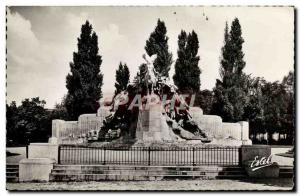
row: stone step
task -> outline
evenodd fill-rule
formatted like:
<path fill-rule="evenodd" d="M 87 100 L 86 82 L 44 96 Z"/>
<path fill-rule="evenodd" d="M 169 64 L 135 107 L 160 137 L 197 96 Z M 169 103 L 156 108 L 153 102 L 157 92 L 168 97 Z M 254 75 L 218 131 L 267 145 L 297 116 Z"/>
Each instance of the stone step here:
<path fill-rule="evenodd" d="M 279 173 L 279 177 L 284 178 L 290 178 L 294 177 L 295 173 L 294 175 L 294 172 L 284 172 L 280 171 Z"/>
<path fill-rule="evenodd" d="M 17 163 L 7 163 L 6 166 L 19 167 L 19 164 Z"/>
<path fill-rule="evenodd" d="M 6 164 L 6 168 L 11 169 L 18 169 L 19 167 L 19 165 L 11 164 L 7 165 Z"/>
<path fill-rule="evenodd" d="M 110 181 L 108 180 L 115 181 L 132 181 L 130 180 L 137 181 L 159 180 L 168 179 L 219 179 L 244 178 L 247 176 L 243 175 L 226 175 L 228 176 L 222 175 L 196 175 L 198 176 L 192 175 L 155 175 L 151 176 L 131 175 L 127 175 L 105 174 L 67 174 L 69 175 L 61 174 L 50 174 L 50 181 L 103 181 Z"/>
<path fill-rule="evenodd" d="M 6 172 L 10 172 L 17 171 L 20 169 L 18 168 L 6 168 Z"/>
<path fill-rule="evenodd" d="M 244 169 L 238 166 L 212 166 L 208 165 L 202 166 L 137 166 L 131 165 L 133 166 L 121 165 L 54 165 L 54 169 L 69 169 L 78 170 L 76 169 L 83 170 L 146 170 L 144 169 L 151 170 L 159 170 L 157 169 L 164 170 L 174 170 L 195 171 L 207 170 L 218 171 L 228 171 L 233 170 L 235 171 L 239 169 L 239 170 L 243 170 Z"/>
<path fill-rule="evenodd" d="M 16 176 L 17 177 L 18 176 L 18 172 L 16 171 L 14 172 L 6 172 L 6 176 Z"/>
<path fill-rule="evenodd" d="M 294 171 L 293 167 L 289 168 L 280 168 L 280 171 L 285 172 L 293 172 Z"/>
<path fill-rule="evenodd" d="M 134 169 L 118 168 L 113 169 L 109 168 L 88 168 L 84 167 L 80 168 L 72 168 L 74 167 L 68 168 L 59 168 L 57 167 L 52 170 L 57 171 L 88 171 L 86 172 L 92 171 L 96 172 L 109 171 L 127 171 L 131 172 L 140 171 L 145 171 L 160 172 L 164 171 L 185 172 L 200 172 L 204 171 L 211 172 L 241 172 L 246 171 L 242 168 L 232 169 L 220 169 L 202 168 L 198 168 L 190 169 L 180 168 L 176 169 L 168 168 L 146 168 L 142 169 L 138 168 Z"/>
<path fill-rule="evenodd" d="M 279 177 L 282 178 L 290 178 L 294 177 L 294 167 L 292 166 L 280 166 Z"/>
<path fill-rule="evenodd" d="M 239 178 L 246 177 L 246 173 L 244 169 L 238 166 L 141 166 L 133 165 L 129 166 L 125 165 L 55 165 L 50 175 L 50 181 L 89 181 L 112 180 L 150 180 L 173 179 L 193 179 L 197 178 L 208 179 L 218 179 L 235 178 Z"/>
<path fill-rule="evenodd" d="M 18 182 L 18 177 L 15 177 L 7 176 L 6 179 L 7 182 Z"/>
<path fill-rule="evenodd" d="M 19 165 L 17 164 L 6 164 L 6 181 L 9 182 L 18 182 L 19 170 Z"/>
<path fill-rule="evenodd" d="M 54 174 L 116 174 L 129 175 L 133 173 L 140 175 L 156 175 L 161 174 L 168 175 L 166 174 L 187 175 L 189 174 L 194 175 L 212 174 L 225 175 L 244 174 L 246 174 L 246 172 L 242 170 L 234 171 L 214 171 L 210 170 L 192 171 L 186 171 L 182 170 L 178 171 L 174 170 L 135 170 L 89 170 L 73 170 L 57 169 L 53 169 L 51 173 Z"/>

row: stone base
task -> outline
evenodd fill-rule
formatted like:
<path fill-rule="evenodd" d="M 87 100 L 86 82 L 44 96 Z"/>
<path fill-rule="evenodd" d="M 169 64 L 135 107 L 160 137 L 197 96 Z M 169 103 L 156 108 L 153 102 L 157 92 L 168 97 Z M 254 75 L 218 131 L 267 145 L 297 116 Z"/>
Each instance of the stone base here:
<path fill-rule="evenodd" d="M 272 165 L 261 168 L 254 171 L 250 168 L 251 161 L 250 163 L 249 161 L 248 166 L 249 167 L 245 167 L 245 169 L 249 177 L 254 178 L 278 178 L 279 176 L 279 170 L 280 170 L 279 166 L 275 161 Z"/>
<path fill-rule="evenodd" d="M 54 160 L 46 158 L 30 158 L 28 159 L 22 159 L 19 163 L 19 181 L 22 182 L 48 182 L 49 180 L 49 176 L 53 168 L 53 164 L 56 162 Z"/>
<path fill-rule="evenodd" d="M 162 108 L 160 104 L 155 104 L 157 105 L 151 105 L 149 109 L 141 109 L 139 112 L 137 127 L 136 132 L 136 139 L 140 141 L 149 142 L 157 142 L 172 141 L 176 141 L 177 136 L 174 134 L 172 130 L 168 125 L 166 121 L 166 116 L 162 114 Z"/>
<path fill-rule="evenodd" d="M 31 158 L 47 158 L 52 159 L 56 161 L 58 160 L 58 144 L 44 143 L 30 143 L 29 148 L 28 157 Z"/>
<path fill-rule="evenodd" d="M 50 137 L 52 138 L 49 138 L 48 143 L 53 144 L 58 144 L 58 138 L 54 137 Z"/>
<path fill-rule="evenodd" d="M 247 166 L 249 161 L 253 161 L 257 155 L 258 159 L 264 157 L 268 158 L 271 154 L 271 147 L 267 145 L 243 145 L 245 146 L 241 146 L 241 155 L 240 160 L 242 164 Z"/>
<path fill-rule="evenodd" d="M 242 140 L 242 145 L 252 145 L 252 140 Z"/>
<path fill-rule="evenodd" d="M 243 142 L 240 140 L 235 139 L 231 138 L 213 138 L 212 142 L 208 143 L 211 145 L 220 146 L 234 146 L 238 147 L 243 145 Z"/>

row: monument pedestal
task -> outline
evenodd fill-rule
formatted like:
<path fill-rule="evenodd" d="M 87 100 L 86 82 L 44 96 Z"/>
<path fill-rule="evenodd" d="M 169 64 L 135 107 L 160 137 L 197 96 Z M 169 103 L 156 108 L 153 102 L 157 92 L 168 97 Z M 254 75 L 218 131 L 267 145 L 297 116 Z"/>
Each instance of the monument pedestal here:
<path fill-rule="evenodd" d="M 154 104 L 156 105 L 152 105 L 147 109 L 141 109 L 139 112 L 138 123 L 136 131 L 136 139 L 141 142 L 145 142 L 147 143 L 169 141 L 169 142 L 174 141 L 176 140 L 176 136 L 168 125 L 166 121 L 166 119 L 162 113 L 162 106 L 159 104 Z"/>
<path fill-rule="evenodd" d="M 146 142 L 158 141 L 162 141 L 161 134 L 160 126 L 161 116 L 161 110 L 156 105 L 152 107 L 152 106 L 148 109 L 142 109 L 139 111 L 138 124 L 137 128 L 136 133 L 137 140 L 140 140 Z"/>
<path fill-rule="evenodd" d="M 55 161 L 58 161 L 58 144 L 48 143 L 30 143 L 29 147 L 29 151 L 28 153 L 29 158 L 47 158 L 51 159 Z"/>
<path fill-rule="evenodd" d="M 34 181 L 39 182 L 48 182 L 51 171 L 53 169 L 53 165 L 55 162 L 54 160 L 47 158 L 30 158 L 28 159 L 22 159 L 19 163 L 19 181 L 22 182 L 30 182 Z"/>
<path fill-rule="evenodd" d="M 278 164 L 276 162 L 272 163 L 272 165 L 255 170 L 254 170 L 250 167 L 251 163 L 251 160 L 245 168 L 246 171 L 249 177 L 254 178 L 278 178 L 279 176 L 280 168 Z"/>

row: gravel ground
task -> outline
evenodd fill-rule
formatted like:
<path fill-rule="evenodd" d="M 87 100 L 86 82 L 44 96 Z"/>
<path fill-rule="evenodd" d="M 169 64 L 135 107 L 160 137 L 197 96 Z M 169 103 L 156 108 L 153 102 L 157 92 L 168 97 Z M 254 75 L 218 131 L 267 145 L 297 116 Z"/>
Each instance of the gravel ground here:
<path fill-rule="evenodd" d="M 28 191 L 32 190 L 49 191 L 64 191 L 68 190 L 73 191 L 124 191 L 128 190 L 143 191 L 151 190 L 170 191 L 182 191 L 186 190 L 195 191 L 207 191 L 230 190 L 268 190 L 272 191 L 277 190 L 293 190 L 293 183 L 292 179 L 258 179 L 256 180 L 199 180 L 163 181 L 130 181 L 126 182 L 122 181 L 108 182 L 85 182 L 55 183 L 57 182 L 49 183 L 7 183 L 7 190 L 14 191 Z"/>
<path fill-rule="evenodd" d="M 284 166 L 292 166 L 294 165 L 293 161 L 294 163 L 294 158 L 288 157 L 279 156 L 276 154 L 285 153 L 292 148 L 272 148 L 271 151 L 272 156 L 272 160 L 273 162 L 277 162 L 279 165 Z"/>
<path fill-rule="evenodd" d="M 26 147 L 8 147 L 5 149 L 11 153 L 15 153 L 19 155 L 15 156 L 12 156 L 6 157 L 6 162 L 9 163 L 17 163 L 21 160 L 25 158 L 26 158 Z"/>

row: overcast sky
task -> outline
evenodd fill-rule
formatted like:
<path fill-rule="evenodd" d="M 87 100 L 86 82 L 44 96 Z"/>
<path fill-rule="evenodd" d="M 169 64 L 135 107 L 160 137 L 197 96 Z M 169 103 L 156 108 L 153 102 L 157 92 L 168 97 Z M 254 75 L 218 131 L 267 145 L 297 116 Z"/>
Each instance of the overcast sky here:
<path fill-rule="evenodd" d="M 99 48 L 103 61 L 101 67 L 104 78 L 103 93 L 108 94 L 114 93 L 115 72 L 120 61 L 128 63 L 131 74 L 131 80 L 136 73 L 140 64 L 144 62 L 142 56 L 145 52 L 144 48 L 146 40 L 154 29 L 159 18 L 165 22 L 169 39 L 169 46 L 175 61 L 177 57 L 177 37 L 182 29 L 188 32 L 194 30 L 198 35 L 200 48 L 198 53 L 201 59 L 199 65 L 202 71 L 201 78 L 201 89 L 212 89 L 219 74 L 219 65 L 220 51 L 223 44 L 224 27 L 227 20 L 230 24 L 235 17 L 239 18 L 242 29 L 242 35 L 245 41 L 243 48 L 245 55 L 246 66 L 244 70 L 247 74 L 263 77 L 269 81 L 281 80 L 283 76 L 293 69 L 294 43 L 294 17 L 293 8 L 281 7 L 274 8 L 270 7 L 10 7 L 7 12 L 7 99 L 9 103 L 14 100 L 19 104 L 24 99 L 38 96 L 46 101 L 47 108 L 53 108 L 54 104 L 60 102 L 62 97 L 66 94 L 65 79 L 69 69 L 69 63 L 72 59 L 72 53 L 77 50 L 77 38 L 80 34 L 81 25 L 87 20 L 91 22 L 94 30 L 98 35 Z M 170 75 L 174 74 L 174 65 L 173 63 Z"/>

